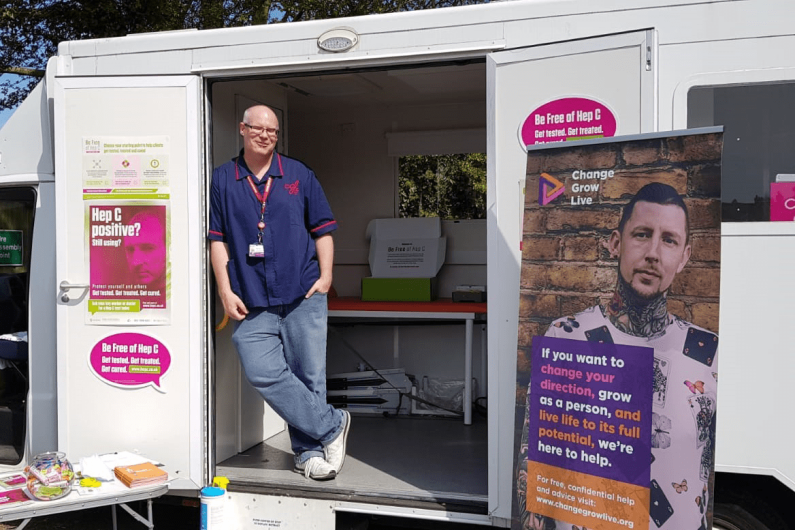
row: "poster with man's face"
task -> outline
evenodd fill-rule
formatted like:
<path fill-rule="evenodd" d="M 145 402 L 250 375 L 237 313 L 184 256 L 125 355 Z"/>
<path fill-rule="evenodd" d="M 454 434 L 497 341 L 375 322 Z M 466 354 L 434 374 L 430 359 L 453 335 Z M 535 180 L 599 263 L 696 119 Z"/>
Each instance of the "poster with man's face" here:
<path fill-rule="evenodd" d="M 89 270 L 91 283 L 89 291 L 88 322 L 96 324 L 164 324 L 169 322 L 169 273 L 168 218 L 167 205 L 153 201 L 143 204 L 118 202 L 106 203 L 91 201 L 86 204 Z"/>
<path fill-rule="evenodd" d="M 518 347 L 513 529 L 710 529 L 714 473 L 720 262 L 720 190 L 722 133 L 712 130 L 691 134 L 659 134 L 572 143 L 528 151 L 523 238 Z"/>

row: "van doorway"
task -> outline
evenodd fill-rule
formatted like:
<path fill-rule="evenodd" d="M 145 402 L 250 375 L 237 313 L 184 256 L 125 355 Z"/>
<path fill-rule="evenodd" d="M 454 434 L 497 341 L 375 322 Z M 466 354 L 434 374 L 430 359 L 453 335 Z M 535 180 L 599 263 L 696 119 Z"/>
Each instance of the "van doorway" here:
<path fill-rule="evenodd" d="M 24 187 L 0 188 L 0 316 L 0 395 L 0 465 L 15 465 L 20 463 L 24 456 L 24 446 L 26 427 L 26 408 L 29 376 L 28 367 L 28 307 L 30 263 L 36 194 L 34 188 Z"/>
<path fill-rule="evenodd" d="M 211 165 L 215 168 L 239 154 L 238 127 L 244 108 L 253 103 L 267 104 L 281 116 L 279 152 L 305 162 L 317 175 L 340 227 L 335 233 L 334 291 L 339 299 L 361 299 L 363 278 L 370 276 L 368 226 L 372 220 L 441 213 L 441 234 L 447 238 L 446 258 L 436 278 L 439 299 L 449 299 L 457 285 L 486 285 L 485 163 L 486 141 L 486 63 L 481 59 L 447 63 L 213 80 L 207 90 L 211 111 Z M 231 325 L 216 332 L 214 348 L 216 474 L 228 477 L 237 491 L 312 490 L 344 500 L 486 515 L 488 506 L 488 452 L 486 411 L 485 320 L 476 322 L 472 339 L 473 399 L 477 404 L 470 426 L 460 416 L 439 410 L 417 410 L 407 397 L 398 408 L 358 407 L 353 416 L 348 455 L 343 472 L 334 481 L 314 482 L 294 473 L 289 441 L 283 421 L 265 406 L 243 377 L 231 339 Z M 464 322 L 424 320 L 368 322 L 330 318 L 327 360 L 327 377 L 356 372 L 366 363 L 381 372 L 404 374 L 416 391 L 464 382 Z M 221 321 L 224 309 L 215 301 L 215 324 Z M 421 182 L 434 184 L 430 191 L 419 190 Z M 476 207 L 457 207 L 465 199 Z M 419 168 L 417 176 L 405 174 L 411 168 Z M 430 211 L 428 196 L 439 206 Z M 472 183 L 481 173 L 482 187 Z M 457 219 L 459 211 L 476 211 Z"/>

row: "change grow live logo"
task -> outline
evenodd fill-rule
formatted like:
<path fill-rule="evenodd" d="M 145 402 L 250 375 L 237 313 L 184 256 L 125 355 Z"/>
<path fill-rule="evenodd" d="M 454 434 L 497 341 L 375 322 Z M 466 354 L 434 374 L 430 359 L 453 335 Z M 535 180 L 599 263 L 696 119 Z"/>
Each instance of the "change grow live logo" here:
<path fill-rule="evenodd" d="M 546 205 L 551 202 L 559 196 L 565 191 L 565 185 L 561 182 L 550 175 L 546 173 L 542 173 L 539 180 L 539 190 L 538 201 L 541 206 Z"/>

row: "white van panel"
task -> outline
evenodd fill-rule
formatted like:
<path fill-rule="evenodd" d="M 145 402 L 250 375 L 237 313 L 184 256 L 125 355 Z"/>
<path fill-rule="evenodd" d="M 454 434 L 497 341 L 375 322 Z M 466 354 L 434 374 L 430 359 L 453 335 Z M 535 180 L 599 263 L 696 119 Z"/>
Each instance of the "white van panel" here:
<path fill-rule="evenodd" d="M 786 411 L 791 400 L 788 393 L 795 368 L 795 347 L 787 331 L 795 320 L 792 267 L 795 262 L 795 235 L 752 236 L 726 235 L 722 236 L 720 330 L 721 352 L 718 391 L 719 407 L 717 426 L 716 469 L 721 471 L 771 474 L 795 490 L 795 459 L 790 458 L 795 428 Z"/>

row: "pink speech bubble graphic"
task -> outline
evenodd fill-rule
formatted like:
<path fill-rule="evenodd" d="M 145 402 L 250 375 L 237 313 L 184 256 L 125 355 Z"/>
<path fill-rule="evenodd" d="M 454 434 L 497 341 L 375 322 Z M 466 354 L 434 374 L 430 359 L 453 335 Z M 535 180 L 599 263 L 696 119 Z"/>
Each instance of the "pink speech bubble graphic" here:
<path fill-rule="evenodd" d="M 617 127 L 617 121 L 614 113 L 605 105 L 592 99 L 577 97 L 569 97 L 551 101 L 537 108 L 525 119 L 520 128 L 519 133 L 520 140 L 524 146 L 554 142 L 606 137 L 611 137 L 615 135 Z"/>
<path fill-rule="evenodd" d="M 168 349 L 158 340 L 152 337 L 137 333 L 122 333 L 109 336 L 101 340 L 92 348 L 89 359 L 89 365 L 96 376 L 112 385 L 127 388 L 140 388 L 150 385 L 162 392 L 161 380 L 170 367 L 171 359 Z"/>

